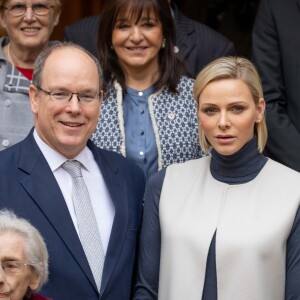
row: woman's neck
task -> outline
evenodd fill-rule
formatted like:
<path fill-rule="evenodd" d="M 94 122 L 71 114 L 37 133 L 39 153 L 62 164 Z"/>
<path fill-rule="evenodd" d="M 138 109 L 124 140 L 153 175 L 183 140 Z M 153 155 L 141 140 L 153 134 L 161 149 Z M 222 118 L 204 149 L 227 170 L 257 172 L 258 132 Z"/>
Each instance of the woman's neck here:
<path fill-rule="evenodd" d="M 159 76 L 159 70 L 158 66 L 156 67 L 152 66 L 148 67 L 142 66 L 143 67 L 135 68 L 131 68 L 129 69 L 127 68 L 124 70 L 126 79 L 126 86 L 137 90 L 144 90 L 151 86 L 158 80 Z"/>
<path fill-rule="evenodd" d="M 10 42 L 5 46 L 3 50 L 5 55 L 8 60 L 13 66 L 18 67 L 25 69 L 33 69 L 35 60 L 38 55 L 43 49 L 27 49 L 29 48 L 19 49 L 17 46 Z"/>

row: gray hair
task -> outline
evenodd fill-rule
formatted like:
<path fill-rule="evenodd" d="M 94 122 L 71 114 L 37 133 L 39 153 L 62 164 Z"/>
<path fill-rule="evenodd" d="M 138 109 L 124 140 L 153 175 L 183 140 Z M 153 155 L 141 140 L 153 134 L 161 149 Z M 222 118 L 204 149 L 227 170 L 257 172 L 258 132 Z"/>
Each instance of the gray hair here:
<path fill-rule="evenodd" d="M 5 209 L 0 210 L 0 234 L 7 232 L 13 232 L 17 234 L 25 240 L 25 251 L 29 264 L 32 264 L 34 271 L 41 279 L 41 280 L 37 289 L 38 291 L 48 278 L 48 253 L 46 245 L 39 231 L 25 219 L 17 217 L 13 212 Z"/>
<path fill-rule="evenodd" d="M 103 73 L 102 68 L 97 58 L 87 50 L 80 46 L 71 42 L 59 42 L 41 52 L 36 59 L 34 65 L 34 69 L 32 83 L 37 87 L 42 85 L 42 78 L 44 66 L 47 59 L 51 54 L 57 50 L 67 48 L 71 48 L 79 50 L 85 53 L 94 61 L 98 71 L 99 79 L 99 91 L 102 90 L 103 84 Z"/>

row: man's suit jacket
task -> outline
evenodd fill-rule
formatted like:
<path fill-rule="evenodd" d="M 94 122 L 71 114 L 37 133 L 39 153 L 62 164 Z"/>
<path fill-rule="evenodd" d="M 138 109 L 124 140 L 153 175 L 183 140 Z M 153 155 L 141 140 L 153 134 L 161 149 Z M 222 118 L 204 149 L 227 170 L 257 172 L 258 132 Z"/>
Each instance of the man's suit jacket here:
<path fill-rule="evenodd" d="M 267 154 L 272 158 L 300 172 L 300 124 L 299 120 L 300 112 L 300 36 L 299 32 L 300 24 L 300 0 L 261 0 L 253 31 L 253 58 L 261 76 L 267 108 L 266 113 L 268 132 L 269 136 L 267 146 Z"/>
<path fill-rule="evenodd" d="M 178 54 L 180 58 L 184 61 L 191 76 L 195 78 L 201 69 L 207 64 L 217 58 L 224 56 L 235 55 L 235 51 L 233 43 L 226 38 L 224 36 L 203 24 L 195 21 L 182 14 L 174 4 L 173 10 L 176 35 L 176 43 L 179 51 Z M 84 47 L 97 57 L 97 46 L 98 30 L 100 22 L 100 15 L 85 18 L 65 27 L 64 34 L 65 40 L 74 42 Z"/>
<path fill-rule="evenodd" d="M 87 145 L 91 150 L 100 169 L 115 207 L 115 216 L 105 260 L 100 297 L 91 271 L 61 191 L 51 170 L 45 158 L 36 143 L 31 132 L 27 138 L 9 149 L 0 152 L 0 207 L 11 209 L 21 216 L 27 219 L 38 228 L 45 239 L 49 253 L 50 273 L 49 282 L 42 288 L 41 293 L 45 296 L 58 300 L 129 300 L 132 283 L 132 277 L 136 254 L 136 243 L 140 227 L 143 195 L 144 189 L 144 176 L 141 170 L 119 154 L 99 149 L 90 140 Z"/>

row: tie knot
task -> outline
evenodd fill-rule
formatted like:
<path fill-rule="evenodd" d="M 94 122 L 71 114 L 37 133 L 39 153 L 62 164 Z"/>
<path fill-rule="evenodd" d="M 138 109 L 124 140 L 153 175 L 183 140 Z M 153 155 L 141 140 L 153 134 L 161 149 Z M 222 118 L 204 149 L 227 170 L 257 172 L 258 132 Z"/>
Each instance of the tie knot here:
<path fill-rule="evenodd" d="M 73 177 L 71 178 L 82 177 L 81 168 L 81 163 L 79 161 L 75 160 L 66 160 L 62 165 L 63 169 L 64 169 Z"/>

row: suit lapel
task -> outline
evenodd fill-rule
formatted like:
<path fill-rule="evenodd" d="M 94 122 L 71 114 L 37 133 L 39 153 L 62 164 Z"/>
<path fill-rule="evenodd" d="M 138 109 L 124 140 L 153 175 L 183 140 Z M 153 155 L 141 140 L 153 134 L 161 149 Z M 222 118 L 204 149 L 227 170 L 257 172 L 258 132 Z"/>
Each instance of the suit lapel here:
<path fill-rule="evenodd" d="M 97 290 L 92 274 L 70 215 L 64 199 L 56 180 L 48 164 L 33 138 L 32 133 L 25 141 L 21 150 L 19 168 L 23 171 L 21 175 L 20 182 L 23 187 L 37 205 L 61 238 L 62 243 L 64 243 L 96 290 Z"/>
<path fill-rule="evenodd" d="M 93 144 L 89 143 L 88 145 L 92 151 L 97 162 L 99 166 L 109 192 L 112 200 L 115 207 L 115 215 L 111 233 L 105 260 L 100 295 L 100 299 L 111 277 L 114 268 L 117 262 L 119 256 L 122 250 L 125 239 L 126 232 L 128 220 L 128 209 L 127 188 L 124 179 L 120 178 L 118 174 L 118 168 L 114 168 Z"/>

